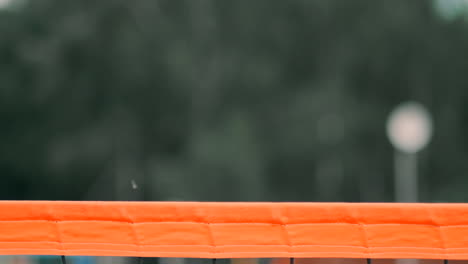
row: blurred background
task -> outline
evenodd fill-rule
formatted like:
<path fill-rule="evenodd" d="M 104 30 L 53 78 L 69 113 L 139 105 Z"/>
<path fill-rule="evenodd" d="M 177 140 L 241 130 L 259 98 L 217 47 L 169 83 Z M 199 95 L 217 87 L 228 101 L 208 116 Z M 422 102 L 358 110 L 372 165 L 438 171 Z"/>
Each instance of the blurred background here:
<path fill-rule="evenodd" d="M 137 0 L 0 0 L 0 19 L 0 199 L 87 200 L 312 201 L 386 202 L 395 200 L 394 179 L 394 150 L 386 135 L 386 122 L 391 111 L 402 102 L 415 101 L 425 106 L 433 118 L 434 132 L 430 143 L 418 153 L 419 199 L 426 202 L 468 202 L 468 141 L 465 136 L 468 132 L 468 0 L 403 0 L 383 1 L 361 0 L 346 1 L 338 0 L 222 0 Z"/>
<path fill-rule="evenodd" d="M 468 35 L 468 0 L 400 0 L 384 1 L 362 0 L 136 0 L 0 0 L 0 200 L 187 200 L 210 201 L 312 201 L 389 202 L 397 200 L 396 175 L 418 174 L 410 193 L 418 193 L 411 199 L 426 202 L 468 202 Z M 393 147 L 387 136 L 389 114 L 400 104 L 409 101 L 417 102 L 426 109 L 432 123 L 432 137 L 415 153 L 405 154 Z"/>

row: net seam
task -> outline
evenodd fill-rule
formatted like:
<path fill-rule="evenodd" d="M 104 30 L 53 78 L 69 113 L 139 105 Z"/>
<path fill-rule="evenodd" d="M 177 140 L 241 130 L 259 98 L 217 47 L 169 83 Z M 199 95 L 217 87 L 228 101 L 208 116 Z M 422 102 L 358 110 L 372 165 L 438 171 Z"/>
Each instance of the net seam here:
<path fill-rule="evenodd" d="M 219 247 L 217 248 L 226 247 L 287 247 L 342 247 L 351 248 L 374 249 L 372 248 L 381 249 L 391 248 L 396 249 L 420 249 L 443 250 L 457 250 L 468 249 L 468 247 L 451 247 L 447 249 L 438 247 L 411 247 L 407 246 L 403 247 L 389 247 L 385 246 L 381 247 L 377 246 L 361 246 L 339 245 L 322 245 L 302 244 L 298 245 L 276 244 L 244 244 L 210 245 L 207 244 L 203 245 L 179 245 L 169 244 L 163 245 L 159 244 L 140 244 L 140 245 L 124 243 L 98 243 L 76 242 L 68 242 L 46 241 L 31 241 L 27 242 L 17 241 L 13 242 L 5 241 L 0 241 L 0 244 L 6 244 L 25 243 L 32 244 L 36 243 L 40 244 L 45 243 L 53 244 L 74 245 L 107 245 L 124 246 L 147 247 Z"/>
<path fill-rule="evenodd" d="M 44 222 L 57 224 L 64 223 L 82 222 L 99 223 L 117 223 L 133 225 L 144 224 L 159 224 L 157 223 L 166 224 L 185 224 L 183 223 L 192 224 L 219 225 L 273 225 L 277 226 L 306 225 L 344 225 L 367 226 L 381 226 L 390 225 L 388 226 L 397 225 L 420 226 L 445 228 L 454 227 L 468 227 L 468 222 L 467 224 L 433 225 L 429 224 L 407 223 L 376 223 L 368 224 L 360 223 L 338 222 L 322 222 L 300 223 L 294 223 L 284 224 L 272 222 L 207 222 L 185 221 L 147 221 L 137 222 L 139 221 L 131 222 L 122 221 L 104 220 L 45 220 L 37 219 L 35 220 L 0 220 L 0 224 L 3 222 L 8 223 L 35 222 L 39 223 Z"/>

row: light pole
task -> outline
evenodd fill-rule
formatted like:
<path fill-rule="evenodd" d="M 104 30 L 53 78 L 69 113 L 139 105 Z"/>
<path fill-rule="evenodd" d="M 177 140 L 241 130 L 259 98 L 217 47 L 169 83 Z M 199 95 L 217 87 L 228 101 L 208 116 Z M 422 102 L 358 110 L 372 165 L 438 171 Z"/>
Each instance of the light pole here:
<path fill-rule="evenodd" d="M 423 149 L 430 141 L 432 134 L 432 121 L 429 113 L 424 106 L 415 102 L 406 102 L 396 107 L 389 116 L 387 123 L 387 134 L 391 143 L 395 149 L 394 160 L 394 176 L 395 202 L 418 202 L 418 166 L 417 153 Z M 397 260 L 396 264 L 416 264 L 419 260 Z"/>
<path fill-rule="evenodd" d="M 430 141 L 432 134 L 432 121 L 429 113 L 424 106 L 415 102 L 406 102 L 396 107 L 391 113 L 388 119 L 387 126 L 387 134 L 391 143 L 395 149 L 395 156 L 394 160 L 395 170 L 395 202 L 418 202 L 418 172 L 417 153 L 423 149 Z"/>

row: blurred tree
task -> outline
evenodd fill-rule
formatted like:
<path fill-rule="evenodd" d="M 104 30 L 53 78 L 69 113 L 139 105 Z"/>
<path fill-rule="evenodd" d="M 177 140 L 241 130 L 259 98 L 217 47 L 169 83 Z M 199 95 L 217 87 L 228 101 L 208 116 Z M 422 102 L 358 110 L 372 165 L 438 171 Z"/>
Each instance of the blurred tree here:
<path fill-rule="evenodd" d="M 0 171 L 4 180 L 0 186 L 0 199 L 207 200 L 391 201 L 393 197 L 392 172 L 392 150 L 383 133 L 386 116 L 395 104 L 408 99 L 422 101 L 433 111 L 436 123 L 434 143 L 422 154 L 422 200 L 427 201 L 468 201 L 464 188 L 468 145 L 463 136 L 467 130 L 467 62 L 468 27 L 461 19 L 445 20 L 436 13 L 431 2 L 426 0 L 377 2 L 369 0 L 342 1 L 200 0 L 145 0 L 135 1 L 113 0 L 29 0 L 19 8 L 1 10 L 0 15 Z"/>

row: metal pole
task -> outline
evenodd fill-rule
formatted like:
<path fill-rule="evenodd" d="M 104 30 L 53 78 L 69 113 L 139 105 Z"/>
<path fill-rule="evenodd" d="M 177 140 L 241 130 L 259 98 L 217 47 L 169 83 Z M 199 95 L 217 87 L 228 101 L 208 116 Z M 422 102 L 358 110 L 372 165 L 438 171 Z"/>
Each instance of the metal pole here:
<path fill-rule="evenodd" d="M 395 150 L 395 198 L 396 202 L 418 202 L 418 188 L 417 153 L 405 153 Z"/>
<path fill-rule="evenodd" d="M 405 153 L 395 150 L 395 201 L 400 202 L 413 203 L 418 202 L 418 186 L 417 153 Z M 418 264 L 419 261 L 414 259 L 400 259 L 395 262 L 397 264 Z"/>

